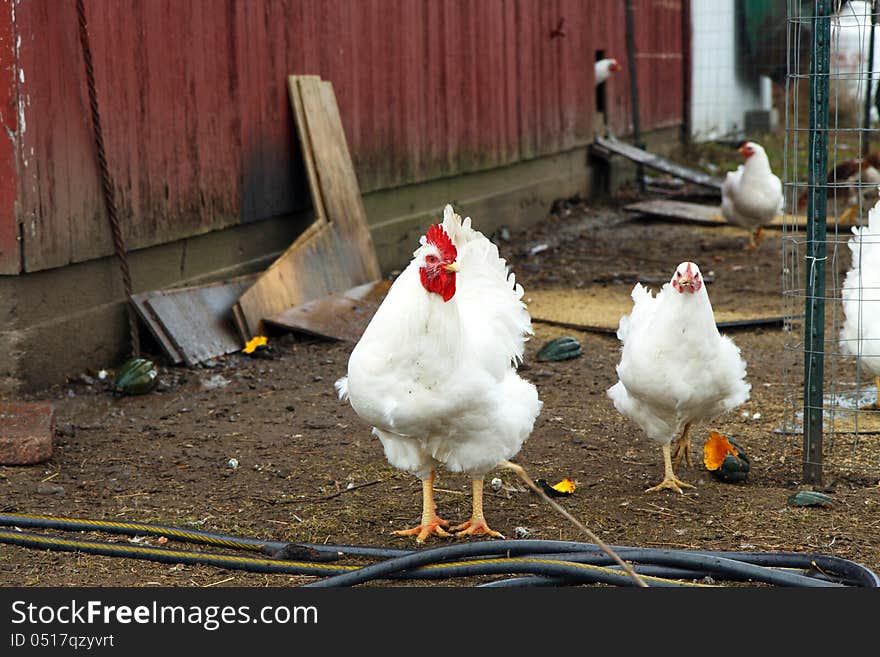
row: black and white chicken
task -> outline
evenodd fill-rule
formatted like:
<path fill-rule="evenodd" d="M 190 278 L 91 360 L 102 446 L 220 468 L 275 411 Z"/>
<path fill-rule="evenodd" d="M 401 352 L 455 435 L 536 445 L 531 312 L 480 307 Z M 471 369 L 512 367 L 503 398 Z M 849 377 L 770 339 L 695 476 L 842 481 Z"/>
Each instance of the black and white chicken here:
<path fill-rule="evenodd" d="M 689 432 L 693 423 L 712 419 L 741 404 L 749 398 L 751 386 L 745 381 L 746 366 L 739 349 L 730 338 L 719 333 L 701 272 L 695 263 L 683 262 L 676 269 L 672 277 L 655 296 L 638 282 L 632 291 L 633 310 L 620 319 L 617 335 L 622 344 L 620 361 L 616 369 L 620 380 L 607 391 L 617 411 L 641 427 L 648 437 L 662 445 L 665 470 L 664 479 L 646 492 L 670 489 L 682 493 L 681 487 L 694 487 L 675 476 L 673 469 L 672 441 L 677 438 L 674 457 L 677 466 L 683 457 L 691 464 Z"/>
<path fill-rule="evenodd" d="M 347 375 L 336 382 L 337 392 L 374 431 L 390 464 L 418 477 L 422 483 L 423 502 L 421 524 L 395 534 L 416 536 L 419 543 L 431 535 L 448 536 L 449 523 L 438 516 L 432 490 L 438 468 L 466 473 L 472 480 L 473 509 L 468 521 L 449 530 L 457 535 L 503 536 L 488 526 L 482 510 L 483 478 L 488 471 L 517 454 L 531 432 L 542 405 L 534 385 L 518 376 L 517 367 L 523 356 L 525 342 L 532 333 L 530 317 L 522 300 L 523 290 L 491 241 L 446 205 L 443 222 L 429 227 L 407 268 L 398 276 L 349 357 Z"/>

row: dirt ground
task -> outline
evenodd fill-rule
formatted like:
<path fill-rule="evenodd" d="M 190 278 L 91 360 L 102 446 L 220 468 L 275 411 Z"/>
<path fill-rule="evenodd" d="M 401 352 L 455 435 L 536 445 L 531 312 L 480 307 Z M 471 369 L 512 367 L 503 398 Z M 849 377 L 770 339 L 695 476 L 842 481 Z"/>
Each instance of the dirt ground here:
<path fill-rule="evenodd" d="M 153 354 L 161 370 L 159 387 L 148 395 L 115 397 L 104 383 L 81 378 L 31 397 L 55 404 L 57 431 L 54 455 L 49 462 L 27 467 L 0 467 L 0 507 L 9 512 L 168 524 L 270 540 L 412 548 L 414 541 L 390 533 L 417 524 L 421 500 L 419 481 L 389 466 L 376 439 L 348 406 L 336 400 L 333 383 L 344 372 L 351 345 L 287 333 L 270 336 L 272 358 L 256 358 L 238 353 L 196 369 L 169 366 L 158 351 Z M 537 385 L 544 406 L 533 433 L 516 459 L 534 477 L 554 483 L 568 476 L 578 484 L 574 494 L 558 502 L 610 544 L 649 547 L 812 552 L 852 559 L 880 573 L 880 490 L 876 471 L 826 471 L 822 488 L 834 499 L 830 507 L 795 507 L 786 500 L 802 488 L 801 436 L 776 433 L 784 417 L 784 360 L 803 356 L 784 351 L 785 333 L 781 325 L 731 331 L 747 362 L 752 398 L 741 407 L 694 431 L 694 466 L 679 468 L 679 476 L 697 487 L 682 495 L 669 491 L 646 493 L 662 476 L 662 452 L 635 425 L 617 413 L 605 392 L 614 383 L 619 344 L 614 335 L 582 332 L 536 323 L 521 372 Z M 781 314 L 782 233 L 771 229 L 757 253 L 744 250 L 745 233 L 731 227 L 704 227 L 636 218 L 618 209 L 620 199 L 603 204 L 559 203 L 538 227 L 496 238 L 525 290 L 606 285 L 627 296 L 637 278 L 668 280 L 679 261 L 694 260 L 711 278 L 708 288 L 713 303 L 744 308 L 754 304 Z M 131 559 L 35 550 L 0 544 L 0 582 L 7 586 L 291 586 L 310 581 L 310 577 L 223 570 L 209 566 L 169 565 Z M 487 476 L 485 507 L 488 523 L 511 539 L 521 527 L 536 539 L 589 540 L 579 530 L 523 486 L 513 473 L 498 468 Z M 736 438 L 751 458 L 751 471 L 744 484 L 721 483 L 702 467 L 702 441 L 711 429 Z M 440 514 L 459 523 L 470 516 L 470 486 L 464 476 L 441 473 L 436 485 Z M 548 339 L 565 334 L 580 339 L 584 355 L 564 362 L 535 362 L 534 355 Z M 129 539 L 89 532 L 80 537 L 123 542 Z M 497 475 L 505 484 L 497 493 L 487 483 Z M 530 256 L 529 249 L 545 242 L 549 248 Z M 439 586 L 470 585 L 471 581 L 452 580 Z M 429 547 L 460 539 L 430 539 Z"/>

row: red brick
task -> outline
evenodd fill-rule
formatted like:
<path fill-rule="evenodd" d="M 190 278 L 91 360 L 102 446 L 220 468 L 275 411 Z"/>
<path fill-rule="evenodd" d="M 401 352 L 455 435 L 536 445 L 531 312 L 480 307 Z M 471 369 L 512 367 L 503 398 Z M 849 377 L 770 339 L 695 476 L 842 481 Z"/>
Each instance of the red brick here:
<path fill-rule="evenodd" d="M 49 459 L 52 455 L 54 431 L 54 409 L 51 404 L 34 402 L 0 402 L 0 465 L 20 465 L 38 463 Z"/>

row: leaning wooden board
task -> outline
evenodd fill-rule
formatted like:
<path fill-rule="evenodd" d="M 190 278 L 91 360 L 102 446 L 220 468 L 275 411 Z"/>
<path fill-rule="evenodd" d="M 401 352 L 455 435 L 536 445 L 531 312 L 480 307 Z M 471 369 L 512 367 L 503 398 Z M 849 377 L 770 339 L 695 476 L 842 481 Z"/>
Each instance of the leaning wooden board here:
<path fill-rule="evenodd" d="M 305 161 L 316 220 L 257 280 L 239 299 L 234 308 L 236 324 L 243 340 L 265 331 L 264 321 L 308 301 L 343 291 L 382 278 L 369 229 L 352 160 L 348 148 L 332 84 L 315 76 L 289 76 L 288 85 L 297 131 Z"/>
<path fill-rule="evenodd" d="M 296 331 L 302 331 L 313 335 L 352 342 L 356 342 L 360 338 L 390 287 L 390 280 L 381 280 L 362 285 L 342 293 L 336 293 L 308 301 L 265 320 L 268 324 Z"/>
<path fill-rule="evenodd" d="M 696 203 L 658 199 L 634 203 L 624 206 L 624 211 L 654 217 L 702 224 L 717 225 L 730 225 L 720 213 L 720 206 L 700 204 Z M 778 215 L 768 227 L 775 228 L 804 228 L 806 224 L 806 216 Z"/>
<path fill-rule="evenodd" d="M 524 298 L 532 320 L 584 331 L 616 334 L 621 316 L 628 314 L 632 311 L 631 285 L 615 285 L 605 287 L 573 288 L 526 291 Z M 728 329 L 747 326 L 768 325 L 781 325 L 785 317 L 773 307 L 744 311 L 734 308 L 719 307 L 716 303 L 713 308 L 719 329 Z M 656 294 L 660 286 L 647 286 Z"/>
<path fill-rule="evenodd" d="M 720 206 L 661 199 L 637 202 L 624 206 L 625 211 L 646 216 L 679 221 L 710 225 L 730 225 L 720 213 Z M 808 218 L 804 215 L 778 215 L 767 228 L 792 230 L 796 229 L 800 230 L 806 228 Z M 851 225 L 851 222 L 841 221 L 842 224 Z M 833 217 L 829 216 L 829 221 L 834 221 Z"/>

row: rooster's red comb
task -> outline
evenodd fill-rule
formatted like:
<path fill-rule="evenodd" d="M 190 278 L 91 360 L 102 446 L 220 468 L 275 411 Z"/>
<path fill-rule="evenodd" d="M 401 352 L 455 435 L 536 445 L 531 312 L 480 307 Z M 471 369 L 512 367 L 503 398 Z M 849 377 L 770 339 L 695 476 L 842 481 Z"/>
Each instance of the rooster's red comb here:
<path fill-rule="evenodd" d="M 457 249 L 444 229 L 441 224 L 432 224 L 429 228 L 425 235 L 426 243 L 430 243 L 437 247 L 442 260 L 446 262 L 454 262 L 457 256 Z"/>

